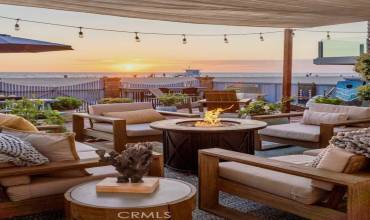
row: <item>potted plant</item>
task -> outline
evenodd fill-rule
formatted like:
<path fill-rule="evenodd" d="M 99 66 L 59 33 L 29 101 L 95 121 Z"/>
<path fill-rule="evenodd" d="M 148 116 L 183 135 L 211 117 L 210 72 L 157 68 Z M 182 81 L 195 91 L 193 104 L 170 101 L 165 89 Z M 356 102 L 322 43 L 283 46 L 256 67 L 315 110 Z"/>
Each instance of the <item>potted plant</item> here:
<path fill-rule="evenodd" d="M 370 107 L 370 85 L 366 85 L 359 87 L 358 92 L 358 96 L 359 98 L 362 102 L 362 106 L 366 107 Z"/>
<path fill-rule="evenodd" d="M 65 96 L 55 97 L 55 102 L 51 104 L 52 109 L 60 111 L 65 119 L 65 121 L 72 121 L 72 114 L 81 106 L 83 102 L 79 99 L 74 97 Z"/>
<path fill-rule="evenodd" d="M 268 115 L 280 113 L 283 107 L 282 102 L 274 103 L 268 103 L 267 101 L 263 100 L 256 100 L 248 105 L 247 107 L 243 108 L 239 111 L 239 117 L 245 118 L 249 118 L 253 119 L 255 115 L 256 116 L 263 115 Z M 270 118 L 264 119 L 258 118 L 258 120 L 260 120 L 264 121 L 269 125 L 271 125 L 289 123 L 289 119 L 286 117 L 281 117 L 277 118 Z M 292 101 L 291 97 L 288 101 Z"/>
<path fill-rule="evenodd" d="M 42 100 L 35 100 L 23 99 L 21 100 L 7 100 L 5 104 L 6 109 L 10 111 L 8 113 L 20 116 L 31 122 L 32 124 L 36 125 L 64 125 L 64 120 L 59 111 L 46 108 L 44 108 L 44 104 Z"/>
<path fill-rule="evenodd" d="M 120 103 L 131 103 L 134 101 L 130 98 L 102 98 L 104 99 L 100 99 L 98 102 L 98 104 L 105 104 Z"/>
<path fill-rule="evenodd" d="M 169 93 L 164 95 L 163 95 L 158 98 L 160 102 L 162 105 L 157 107 L 156 109 L 158 110 L 165 111 L 176 112 L 177 110 L 176 104 L 177 105 L 183 103 L 187 96 L 183 94 L 179 94 Z"/>

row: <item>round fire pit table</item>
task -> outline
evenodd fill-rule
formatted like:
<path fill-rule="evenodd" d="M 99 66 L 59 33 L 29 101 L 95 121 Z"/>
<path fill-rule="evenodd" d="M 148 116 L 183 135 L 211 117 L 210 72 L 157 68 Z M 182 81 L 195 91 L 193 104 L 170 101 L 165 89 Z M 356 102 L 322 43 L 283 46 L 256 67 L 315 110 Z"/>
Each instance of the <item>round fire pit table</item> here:
<path fill-rule="evenodd" d="M 196 189 L 193 185 L 176 179 L 160 178 L 159 187 L 153 193 L 149 194 L 123 193 L 106 193 L 96 192 L 96 184 L 102 180 L 96 180 L 80 184 L 68 190 L 65 194 L 66 219 L 81 220 L 117 220 L 126 219 L 130 220 L 141 219 L 161 219 L 188 220 L 192 220 L 192 211 L 195 209 L 196 201 L 195 197 Z"/>
<path fill-rule="evenodd" d="M 267 126 L 265 122 L 254 120 L 227 118 L 221 118 L 221 126 L 206 126 L 198 127 L 194 124 L 204 119 L 176 119 L 157 121 L 150 124 L 150 128 L 161 130 L 163 131 L 163 148 L 166 167 L 179 171 L 196 173 L 198 169 L 198 149 L 214 148 L 216 147 L 250 154 L 254 154 L 254 136 L 256 131 Z"/>

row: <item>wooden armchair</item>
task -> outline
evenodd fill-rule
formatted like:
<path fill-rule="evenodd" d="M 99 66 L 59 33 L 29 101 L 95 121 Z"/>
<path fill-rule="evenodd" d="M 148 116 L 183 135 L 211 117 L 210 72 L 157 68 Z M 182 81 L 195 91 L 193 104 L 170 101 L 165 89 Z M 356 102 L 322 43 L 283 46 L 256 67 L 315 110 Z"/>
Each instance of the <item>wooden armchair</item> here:
<path fill-rule="evenodd" d="M 275 125 L 268 126 L 267 128 L 263 129 L 258 132 L 260 141 L 267 141 L 277 143 L 301 146 L 305 147 L 314 148 L 323 148 L 327 146 L 332 136 L 339 131 L 343 131 L 356 129 L 361 128 L 352 126 L 366 123 L 370 123 L 370 118 L 365 118 L 358 120 L 348 120 L 344 122 L 332 123 L 322 123 L 318 126 L 312 125 L 307 125 L 300 123 L 295 123 Z M 296 117 L 303 116 L 304 112 L 293 112 L 291 113 L 286 113 L 270 115 L 254 116 L 253 119 L 258 120 L 272 119 L 277 118 Z"/>
<path fill-rule="evenodd" d="M 197 102 L 201 105 L 200 109 L 203 113 L 203 108 L 206 107 L 208 111 L 210 111 L 218 108 L 229 109 L 224 112 L 227 113 L 237 113 L 240 109 L 240 107 L 248 104 L 253 100 L 251 99 L 242 99 L 238 100 L 236 95 L 236 91 L 233 90 L 229 91 L 218 91 L 214 90 L 210 91 L 205 91 L 204 93 L 205 99 L 200 100 Z"/>
<path fill-rule="evenodd" d="M 200 209 L 204 210 L 229 219 L 256 219 L 256 216 L 250 216 L 219 204 L 219 191 L 221 191 L 260 203 L 310 219 L 336 220 L 343 219 L 355 220 L 362 219 L 370 219 L 370 176 L 369 172 L 359 172 L 353 173 L 359 160 L 357 156 L 348 163 L 355 166 L 351 167 L 346 167 L 344 173 L 339 173 L 297 164 L 274 160 L 236 152 L 214 148 L 199 151 L 199 205 Z M 307 178 L 331 183 L 335 185 L 332 191 L 327 196 L 311 204 L 299 202 L 299 195 L 289 198 L 259 189 L 259 185 L 267 185 L 261 181 L 257 187 L 252 187 L 234 180 L 222 177 L 220 173 L 221 170 L 220 165 L 220 161 L 231 161 L 247 165 L 251 167 L 262 168 L 269 172 L 281 173 L 282 176 L 289 174 L 295 178 Z M 340 209 L 341 202 L 345 202 L 346 206 L 344 211 Z M 285 184 L 294 184 L 285 179 Z M 343 200 L 344 194 L 348 196 Z M 277 186 L 271 185 L 272 189 Z"/>
<path fill-rule="evenodd" d="M 86 136 L 93 137 L 99 139 L 108 140 L 113 142 L 113 148 L 118 152 L 122 151 L 127 143 L 131 143 L 149 141 L 162 141 L 162 132 L 160 131 L 154 130 L 149 127 L 149 123 L 137 125 L 127 125 L 125 120 L 122 119 L 109 117 L 100 115 L 101 111 L 96 111 L 91 114 L 85 113 L 75 113 L 73 116 L 73 130 L 76 134 L 76 140 L 83 141 Z M 110 104 L 116 106 L 116 111 L 130 111 L 142 108 L 147 109 L 152 107 L 150 103 L 124 103 L 122 109 L 116 104 Z M 200 116 L 197 114 L 157 111 L 158 112 L 166 117 L 185 117 L 189 118 L 196 117 Z M 85 128 L 85 119 L 89 119 L 90 123 L 90 127 Z M 129 129 L 132 129 L 135 135 L 130 135 Z M 131 104 L 140 106 L 140 108 L 135 107 L 133 109 Z M 104 106 L 104 108 L 110 109 L 110 106 Z M 142 133 L 142 135 L 137 135 L 138 131 Z M 127 106 L 131 106 L 129 110 Z"/>

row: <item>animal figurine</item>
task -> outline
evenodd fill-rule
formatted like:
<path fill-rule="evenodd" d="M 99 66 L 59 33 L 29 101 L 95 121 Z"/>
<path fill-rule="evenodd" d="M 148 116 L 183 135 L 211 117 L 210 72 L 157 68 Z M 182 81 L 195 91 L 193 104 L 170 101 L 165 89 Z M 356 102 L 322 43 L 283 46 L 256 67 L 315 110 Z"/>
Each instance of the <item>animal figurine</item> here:
<path fill-rule="evenodd" d="M 126 146 L 126 150 L 122 151 L 120 154 L 114 151 L 110 152 L 108 157 L 105 156 L 105 150 L 97 150 L 96 153 L 100 156 L 100 161 L 105 162 L 110 162 L 116 169 L 120 174 L 117 178 L 117 183 L 129 183 L 127 182 L 135 183 L 139 183 L 143 182 L 142 177 L 147 174 L 151 166 L 152 160 L 153 160 L 152 155 L 152 147 L 151 143 L 147 142 L 143 143 L 127 144 Z"/>

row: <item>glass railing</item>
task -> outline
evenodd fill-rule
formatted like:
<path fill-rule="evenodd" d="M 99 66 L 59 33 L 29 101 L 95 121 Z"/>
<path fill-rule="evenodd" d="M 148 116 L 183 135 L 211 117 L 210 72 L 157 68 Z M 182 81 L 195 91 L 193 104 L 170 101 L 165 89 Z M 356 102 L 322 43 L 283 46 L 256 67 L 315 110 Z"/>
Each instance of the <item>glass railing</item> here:
<path fill-rule="evenodd" d="M 337 40 L 338 39 L 324 40 L 319 42 L 319 57 L 349 57 L 358 56 L 366 52 L 366 46 L 367 42 L 366 39 L 361 40 L 357 38 L 358 39 L 352 38 L 345 38 L 347 39 L 343 39 Z"/>

